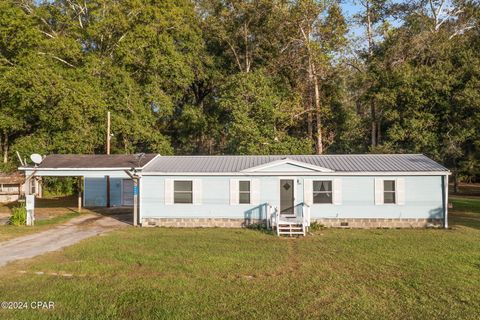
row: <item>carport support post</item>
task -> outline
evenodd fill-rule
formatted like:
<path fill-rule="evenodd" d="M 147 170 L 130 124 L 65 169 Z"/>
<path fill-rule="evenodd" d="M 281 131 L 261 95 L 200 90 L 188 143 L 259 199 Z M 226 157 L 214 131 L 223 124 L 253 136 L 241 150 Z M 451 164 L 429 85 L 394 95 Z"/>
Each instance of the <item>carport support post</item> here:
<path fill-rule="evenodd" d="M 110 207 L 111 206 L 110 195 L 110 176 L 106 176 L 106 207 Z"/>
<path fill-rule="evenodd" d="M 78 177 L 78 212 L 81 213 L 82 205 L 82 187 L 83 177 Z"/>
<path fill-rule="evenodd" d="M 133 221 L 134 226 L 137 226 L 138 224 L 138 184 L 138 177 L 134 177 L 133 180 L 133 200 L 134 204 L 133 213 L 134 218 Z"/>

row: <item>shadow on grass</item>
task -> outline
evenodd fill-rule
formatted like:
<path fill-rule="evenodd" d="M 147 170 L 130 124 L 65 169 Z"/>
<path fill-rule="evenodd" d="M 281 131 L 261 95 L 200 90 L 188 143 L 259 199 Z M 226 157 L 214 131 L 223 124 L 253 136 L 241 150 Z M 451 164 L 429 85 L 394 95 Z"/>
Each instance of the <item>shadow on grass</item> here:
<path fill-rule="evenodd" d="M 247 229 L 254 230 L 265 234 L 274 236 L 276 234 L 273 229 L 268 229 L 265 224 L 259 223 L 257 224 L 250 224 L 243 226 Z"/>
<path fill-rule="evenodd" d="M 449 224 L 451 227 L 460 226 L 476 229 L 480 229 L 480 218 L 473 216 L 456 214 L 454 215 L 450 215 L 450 222 Z"/>

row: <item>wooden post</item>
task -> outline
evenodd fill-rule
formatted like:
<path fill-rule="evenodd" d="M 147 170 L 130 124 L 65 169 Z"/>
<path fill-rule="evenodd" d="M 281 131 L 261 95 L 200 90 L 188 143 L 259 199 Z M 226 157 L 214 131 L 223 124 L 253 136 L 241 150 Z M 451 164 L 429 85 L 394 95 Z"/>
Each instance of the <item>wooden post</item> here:
<path fill-rule="evenodd" d="M 133 219 L 133 225 L 136 226 L 138 225 L 138 198 L 139 188 L 138 177 L 135 177 L 133 180 L 133 185 L 134 183 L 133 189 L 133 193 L 134 197 L 133 202 L 134 200 Z"/>
<path fill-rule="evenodd" d="M 82 187 L 83 177 L 78 177 L 78 212 L 81 213 L 82 205 Z"/>
<path fill-rule="evenodd" d="M 108 110 L 107 115 L 107 139 L 106 154 L 109 155 L 110 153 L 110 144 L 111 136 L 110 131 L 111 127 L 110 120 L 110 113 Z"/>

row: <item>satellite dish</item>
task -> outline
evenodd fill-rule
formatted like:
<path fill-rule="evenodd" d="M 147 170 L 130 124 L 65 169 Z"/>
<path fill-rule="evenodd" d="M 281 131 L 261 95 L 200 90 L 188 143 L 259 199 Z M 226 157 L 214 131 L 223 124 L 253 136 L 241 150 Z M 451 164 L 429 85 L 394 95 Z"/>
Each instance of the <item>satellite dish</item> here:
<path fill-rule="evenodd" d="M 39 154 L 32 154 L 30 157 L 30 158 L 32 161 L 33 162 L 37 165 L 41 163 L 43 159 L 41 155 Z"/>

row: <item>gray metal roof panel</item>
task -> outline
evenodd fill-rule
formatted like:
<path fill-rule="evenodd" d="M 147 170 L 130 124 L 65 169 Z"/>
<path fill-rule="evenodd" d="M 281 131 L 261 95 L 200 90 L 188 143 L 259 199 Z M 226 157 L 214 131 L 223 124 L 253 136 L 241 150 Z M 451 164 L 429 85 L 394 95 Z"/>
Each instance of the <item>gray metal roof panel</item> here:
<path fill-rule="evenodd" d="M 192 173 L 196 172 L 201 173 L 233 173 L 271 162 L 287 158 L 293 160 L 334 170 L 340 172 L 417 172 L 440 171 L 448 171 L 448 169 L 424 155 L 418 154 L 356 154 L 352 155 L 294 155 L 248 156 L 244 155 L 232 156 L 160 156 L 146 166 L 143 172 L 188 173 Z"/>

